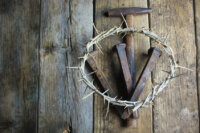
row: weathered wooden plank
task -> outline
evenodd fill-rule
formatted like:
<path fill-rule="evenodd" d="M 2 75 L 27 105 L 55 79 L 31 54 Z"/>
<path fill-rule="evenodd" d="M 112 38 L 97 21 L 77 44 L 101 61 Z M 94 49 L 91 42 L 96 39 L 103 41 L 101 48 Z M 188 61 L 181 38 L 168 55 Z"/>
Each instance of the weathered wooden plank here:
<path fill-rule="evenodd" d="M 65 59 L 66 61 L 65 52 L 66 52 L 64 47 L 66 27 L 67 27 L 68 12 L 64 11 L 67 9 L 68 3 L 63 0 L 58 2 L 53 0 L 41 0 L 41 14 L 40 47 L 40 72 L 39 107 L 39 127 L 38 132 L 44 133 L 47 132 L 63 132 L 67 127 L 67 116 L 66 89 L 65 80 L 66 76 L 65 65 Z"/>
<path fill-rule="evenodd" d="M 39 38 L 39 34 L 40 4 L 40 0 L 31 0 L 27 1 L 17 0 L 14 1 L 10 0 L 1 0 L 0 3 L 0 121 L 10 121 L 14 123 L 8 128 L 4 129 L 0 129 L 0 133 L 19 133 L 28 132 L 33 133 L 37 132 L 37 110 L 38 86 L 39 64 L 38 56 Z"/>
<path fill-rule="evenodd" d="M 194 31 L 193 1 L 182 0 L 182 1 L 156 0 L 151 0 L 150 5 L 153 10 L 150 20 L 151 20 L 151 29 L 155 32 L 161 35 L 166 36 L 169 32 L 168 44 L 172 47 L 176 57 L 177 63 L 181 65 L 194 70 L 193 72 L 181 69 L 179 70 L 177 74 L 185 74 L 176 78 L 169 85 L 155 101 L 154 112 L 154 129 L 155 133 L 184 132 L 186 133 L 191 132 L 199 132 L 199 126 L 197 94 L 196 71 L 196 51 Z M 166 74 L 165 72 L 162 72 L 162 70 L 168 70 L 168 61 L 166 56 L 163 56 L 160 61 L 155 70 L 153 75 L 154 83 L 159 83 L 163 79 Z"/>
<path fill-rule="evenodd" d="M 71 1 L 70 2 L 70 17 L 71 15 L 69 27 L 70 29 L 70 34 L 67 45 L 67 61 L 66 65 L 69 66 L 79 66 L 80 60 L 77 58 L 83 56 L 85 49 L 85 44 L 92 38 L 93 32 L 93 0 L 73 0 Z M 86 85 L 82 82 L 78 82 L 81 78 L 80 74 L 77 70 L 73 69 L 67 69 L 67 81 L 66 79 L 67 87 L 67 92 L 68 110 L 67 110 L 70 114 L 70 120 L 71 124 L 72 132 L 76 133 L 92 133 L 93 131 L 93 96 L 88 97 L 88 98 L 83 100 L 82 98 L 88 94 L 91 93 L 89 89 L 86 90 Z"/>
<path fill-rule="evenodd" d="M 102 98 L 98 96 L 95 96 L 94 105 L 94 133 L 105 132 L 115 133 L 120 132 L 142 132 L 140 133 L 148 132 L 152 132 L 152 113 L 151 108 L 145 109 L 140 110 L 140 118 L 137 122 L 137 128 L 133 129 L 125 127 L 125 122 L 121 120 L 119 116 L 112 109 L 106 118 L 107 106 L 104 102 Z M 100 43 L 100 44 L 104 45 L 102 49 L 104 54 L 97 57 L 98 62 L 101 68 L 109 80 L 113 89 L 114 87 L 116 92 L 122 93 L 124 87 L 122 83 L 123 79 L 121 75 L 122 73 L 116 52 L 117 51 L 113 52 L 112 49 L 115 44 L 122 42 L 122 38 L 118 36 L 114 36 L 116 37 L 111 37 Z M 118 26 L 122 23 L 122 18 L 109 18 L 105 16 L 105 12 L 112 8 L 129 7 L 134 6 L 147 7 L 147 1 L 134 1 L 128 0 L 124 1 L 100 0 L 95 0 L 95 23 L 98 30 L 101 31 L 109 29 L 114 26 Z M 149 39 L 144 37 L 143 35 L 139 35 L 135 34 L 134 37 L 136 64 L 137 80 L 139 76 L 147 59 L 143 54 L 146 53 L 150 45 Z M 142 16 L 134 16 L 134 25 L 137 29 L 143 27 L 148 28 L 148 15 Z M 151 83 L 149 79 L 146 87 L 144 92 L 143 97 L 150 91 Z"/>
<path fill-rule="evenodd" d="M 197 82 L 198 96 L 199 100 L 198 98 L 199 103 L 198 103 L 199 105 L 197 106 L 200 106 L 200 98 L 199 96 L 200 92 L 200 87 L 199 89 L 200 85 L 200 1 L 196 0 L 195 0 L 194 4 L 195 4 L 194 8 L 195 7 L 194 13 L 195 11 L 195 29 L 196 37 L 195 35 L 196 39 L 196 47 L 197 51 L 196 56 L 197 61 L 196 59 L 197 63 Z"/>
<path fill-rule="evenodd" d="M 89 40 L 93 33 L 92 28 L 93 15 L 92 11 L 93 9 L 91 0 L 83 1 L 75 0 L 71 1 L 61 0 L 59 2 L 54 0 L 42 0 L 41 7 L 41 38 L 40 73 L 40 88 L 39 123 L 39 132 L 43 133 L 48 132 L 78 132 L 92 132 L 93 126 L 93 117 L 93 98 L 91 97 L 84 101 L 81 99 L 84 94 L 85 85 L 78 81 L 81 77 L 77 70 L 69 69 L 66 70 L 65 66 L 71 66 L 78 65 L 78 57 L 83 55 L 84 48 L 83 50 L 84 43 Z"/>

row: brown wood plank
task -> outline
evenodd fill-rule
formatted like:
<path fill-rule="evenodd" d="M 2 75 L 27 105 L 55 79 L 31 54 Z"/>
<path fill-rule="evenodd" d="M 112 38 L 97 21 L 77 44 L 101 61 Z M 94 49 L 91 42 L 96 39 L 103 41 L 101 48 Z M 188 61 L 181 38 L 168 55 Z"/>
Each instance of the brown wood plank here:
<path fill-rule="evenodd" d="M 93 31 L 92 29 L 93 13 L 92 1 L 90 0 L 85 1 L 75 0 L 71 1 L 61 0 L 59 2 L 54 0 L 42 0 L 41 7 L 42 10 L 41 14 L 41 36 L 40 73 L 40 94 L 39 117 L 39 132 L 43 133 L 48 132 L 56 133 L 57 132 L 86 132 L 91 133 L 93 128 L 93 99 L 94 98 L 90 97 L 84 101 L 81 99 L 84 95 L 84 91 L 86 86 L 82 83 L 78 81 L 81 77 L 77 70 L 69 69 L 64 68 L 67 66 L 77 66 L 79 62 L 78 57 L 83 55 L 84 47 L 85 43 L 91 38 Z"/>
<path fill-rule="evenodd" d="M 107 106 L 104 102 L 102 98 L 98 96 L 95 96 L 94 105 L 94 132 L 97 133 L 107 132 L 111 133 L 134 132 L 142 132 L 140 133 L 148 132 L 148 133 L 152 132 L 152 113 L 151 108 L 143 109 L 140 112 L 140 118 L 137 122 L 137 128 L 135 129 L 124 127 L 125 122 L 121 120 L 117 113 L 110 109 L 108 116 L 106 118 Z M 114 53 L 112 50 L 113 46 L 118 43 L 122 42 L 122 38 L 119 36 L 111 37 L 100 43 L 100 44 L 104 45 L 102 49 L 104 52 L 104 54 L 97 57 L 97 61 L 106 76 L 109 80 L 112 87 L 115 88 L 115 91 L 120 93 L 126 90 L 121 90 L 124 88 L 123 83 L 122 85 L 123 80 L 121 76 L 122 71 L 121 71 L 116 51 Z M 107 30 L 115 26 L 119 26 L 122 22 L 122 18 L 109 18 L 105 16 L 105 12 L 112 8 L 128 7 L 137 6 L 143 7 L 147 7 L 147 1 L 138 1 L 140 0 L 134 1 L 129 0 L 123 1 L 101 0 L 95 0 L 95 22 L 96 26 L 99 31 Z M 135 54 L 137 77 L 138 78 L 146 62 L 147 58 L 142 54 L 146 53 L 150 45 L 149 39 L 141 35 L 134 35 L 135 49 Z M 148 15 L 141 16 L 134 16 L 134 25 L 137 29 L 143 27 L 148 28 Z M 145 88 L 142 98 L 150 91 L 151 85 L 151 80 L 149 80 Z"/>
<path fill-rule="evenodd" d="M 40 14 L 40 0 L 31 0 L 27 1 L 17 0 L 1 0 L 0 3 L 0 122 L 5 121 L 3 122 L 9 121 L 13 122 L 12 126 L 8 128 L 4 129 L 0 129 L 0 133 L 23 133 L 28 132 L 33 133 L 37 132 L 37 112 L 38 86 L 39 64 L 38 56 L 39 40 L 40 24 L 39 26 Z"/>
<path fill-rule="evenodd" d="M 160 35 L 165 36 L 169 33 L 168 44 L 172 47 L 176 57 L 177 63 L 188 68 L 195 70 L 193 72 L 181 69 L 179 70 L 177 74 L 185 74 L 182 76 L 180 76 L 174 79 L 164 91 L 159 95 L 155 101 L 154 112 L 154 133 L 165 133 L 180 132 L 189 133 L 187 132 L 195 133 L 199 132 L 198 102 L 197 95 L 196 67 L 196 52 L 194 28 L 193 1 L 183 0 L 179 1 L 165 0 L 150 0 L 150 6 L 153 10 L 150 20 L 151 20 L 151 29 Z M 159 83 L 163 79 L 166 74 L 165 72 L 160 72 L 163 70 L 168 70 L 166 66 L 168 66 L 166 56 L 163 56 L 160 61 L 155 70 L 153 75 L 154 83 Z"/>

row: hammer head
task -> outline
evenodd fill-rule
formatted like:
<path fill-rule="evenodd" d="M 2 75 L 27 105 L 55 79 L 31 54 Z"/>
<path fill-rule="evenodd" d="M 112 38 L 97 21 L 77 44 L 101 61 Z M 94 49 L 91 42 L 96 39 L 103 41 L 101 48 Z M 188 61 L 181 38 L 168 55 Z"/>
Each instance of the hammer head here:
<path fill-rule="evenodd" d="M 145 8 L 135 7 L 131 7 L 129 8 L 120 8 L 112 9 L 108 11 L 108 16 L 115 17 L 123 15 L 131 15 L 129 14 L 134 15 L 139 15 L 146 14 L 152 12 L 152 9 L 150 8 Z"/>

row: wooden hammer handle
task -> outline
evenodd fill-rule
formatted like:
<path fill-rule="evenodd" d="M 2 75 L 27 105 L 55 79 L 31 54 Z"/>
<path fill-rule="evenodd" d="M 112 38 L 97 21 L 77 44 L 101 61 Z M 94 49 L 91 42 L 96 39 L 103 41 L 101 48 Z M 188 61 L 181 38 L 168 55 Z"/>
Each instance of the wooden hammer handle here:
<path fill-rule="evenodd" d="M 129 93 L 130 96 L 134 91 L 136 84 L 136 70 L 135 66 L 134 53 L 134 45 L 133 34 L 130 34 L 126 36 L 126 45 L 127 43 L 126 47 L 127 61 L 128 59 L 129 69 L 131 74 L 132 82 L 132 89 Z M 127 121 L 128 126 L 131 127 L 136 128 L 137 126 L 137 122 L 135 118 L 134 119 L 135 115 L 135 112 Z M 127 25 L 129 28 L 133 28 L 133 20 L 134 22 L 133 17 L 135 16 L 131 15 L 126 15 L 126 19 Z"/>
<path fill-rule="evenodd" d="M 134 53 L 134 43 L 133 36 L 134 35 L 130 34 L 126 36 L 126 45 L 127 43 L 126 48 L 127 58 L 128 62 L 131 75 L 133 84 L 132 87 L 134 89 L 136 85 L 136 70 L 135 66 Z M 133 15 L 127 15 L 126 18 L 127 23 L 128 27 L 133 28 Z M 132 92 L 134 91 L 133 89 Z"/>

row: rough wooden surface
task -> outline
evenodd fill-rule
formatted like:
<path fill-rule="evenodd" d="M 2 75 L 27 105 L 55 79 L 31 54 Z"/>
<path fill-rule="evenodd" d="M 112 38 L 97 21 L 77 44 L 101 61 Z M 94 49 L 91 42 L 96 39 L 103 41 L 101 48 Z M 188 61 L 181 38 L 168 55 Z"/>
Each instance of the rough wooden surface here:
<path fill-rule="evenodd" d="M 14 1 L 10 0 L 1 0 L 0 3 L 0 121 L 9 121 L 13 122 L 13 126 L 9 128 L 5 129 L 0 129 L 0 133 L 23 133 L 27 132 L 34 133 L 37 131 L 37 112 L 38 90 L 39 60 L 38 62 L 39 34 L 39 25 L 40 11 L 38 8 L 40 4 L 39 0 L 34 0 L 24 1 L 18 0 Z"/>
<path fill-rule="evenodd" d="M 66 51 L 64 46 L 66 29 L 67 25 L 67 21 L 68 17 L 67 16 L 69 12 L 65 12 L 68 5 L 64 0 L 57 2 L 53 0 L 41 0 L 41 17 L 40 40 L 40 78 L 39 101 L 39 127 L 38 132 L 48 133 L 51 132 L 63 132 L 67 127 L 67 113 L 66 88 L 67 87 L 65 83 L 66 76 L 66 72 L 65 65 L 66 57 L 65 53 Z"/>
<path fill-rule="evenodd" d="M 140 118 L 137 122 L 137 128 L 133 129 L 125 127 L 125 122 L 120 119 L 116 112 L 111 109 L 109 113 L 106 118 L 107 106 L 104 102 L 102 98 L 98 96 L 95 96 L 94 111 L 94 132 L 97 133 L 108 132 L 112 133 L 127 132 L 125 133 L 132 132 L 142 132 L 140 133 L 148 132 L 152 132 L 152 119 L 151 108 L 145 109 L 140 111 Z M 122 71 L 121 71 L 118 59 L 116 54 L 116 50 L 112 50 L 113 46 L 119 43 L 123 40 L 119 35 L 115 37 L 111 37 L 107 39 L 100 44 L 104 45 L 103 50 L 104 54 L 97 57 L 98 63 L 101 67 L 101 68 L 105 73 L 110 82 L 112 87 L 115 88 L 115 91 L 121 93 L 126 86 L 122 84 L 123 80 L 121 76 Z M 95 17 L 95 23 L 98 30 L 101 31 L 106 30 L 114 26 L 118 26 L 122 23 L 122 18 L 109 18 L 105 16 L 105 12 L 113 8 L 127 7 L 136 6 L 147 7 L 147 1 L 134 1 L 128 0 L 124 1 L 100 0 L 96 0 Z M 143 67 L 145 64 L 147 57 L 144 56 L 150 46 L 149 39 L 141 35 L 135 35 L 134 38 L 136 60 L 136 64 L 137 78 L 141 72 Z M 148 15 L 142 16 L 134 16 L 134 25 L 137 29 L 143 27 L 148 28 Z M 144 95 L 150 91 L 151 84 L 150 79 L 145 89 L 146 91 Z"/>
<path fill-rule="evenodd" d="M 85 94 L 84 92 L 86 87 L 83 83 L 77 81 L 81 79 L 81 77 L 77 70 L 69 69 L 64 68 L 67 66 L 78 66 L 78 57 L 82 56 L 84 51 L 83 47 L 88 40 L 92 37 L 93 30 L 92 29 L 93 15 L 92 0 L 82 1 L 78 0 L 74 1 L 69 1 L 63 0 L 59 1 L 51 0 L 43 0 L 41 4 L 41 28 L 40 73 L 40 100 L 39 108 L 39 132 L 45 133 L 46 132 L 68 132 L 91 133 L 93 128 L 93 98 L 91 97 L 83 101 L 82 98 Z"/>
<path fill-rule="evenodd" d="M 199 132 L 199 121 L 198 108 L 200 101 L 199 95 L 200 63 L 199 55 L 200 49 L 200 4 L 199 0 L 190 1 L 184 0 L 180 1 L 158 0 L 126 0 L 122 1 L 108 0 L 59 0 L 59 2 L 55 0 L 1 0 L 0 3 L 0 123 L 7 121 L 14 123 L 10 128 L 0 129 L 0 133 L 34 133 L 38 132 L 67 133 L 71 132 L 76 133 L 99 133 L 104 132 L 115 133 L 132 132 L 149 133 L 153 132 L 158 133 L 162 132 L 195 133 Z M 177 74 L 185 74 L 176 78 L 157 98 L 153 110 L 153 115 L 151 108 L 141 110 L 136 129 L 129 129 L 124 127 L 124 121 L 121 121 L 115 111 L 111 109 L 106 118 L 107 106 L 99 96 L 95 96 L 94 103 L 94 115 L 93 112 L 93 97 L 91 96 L 84 100 L 81 99 L 90 92 L 87 88 L 85 92 L 86 85 L 78 81 L 81 77 L 77 70 L 73 69 L 66 69 L 65 66 L 77 66 L 79 62 L 77 58 L 83 55 L 85 43 L 92 37 L 93 31 L 93 13 L 95 13 L 95 22 L 99 31 L 106 30 L 114 26 L 118 26 L 122 23 L 122 18 L 107 18 L 104 13 L 111 8 L 127 7 L 136 6 L 147 7 L 147 4 L 154 10 L 148 19 L 148 15 L 134 17 L 134 26 L 137 28 L 150 28 L 160 35 L 165 36 L 169 32 L 168 44 L 174 49 L 176 59 L 179 64 L 194 70 L 193 72 L 181 69 Z M 102 42 L 104 54 L 97 57 L 98 62 L 101 68 L 105 73 L 117 93 L 123 94 L 124 86 L 116 50 L 111 50 L 114 45 L 123 41 L 119 35 L 115 37 L 111 37 Z M 135 35 L 135 55 L 136 59 L 137 79 L 147 59 L 144 54 L 150 46 L 149 39 L 141 35 Z M 160 60 L 152 76 L 153 84 L 158 83 L 167 73 L 159 71 L 168 69 L 165 54 Z M 151 87 L 151 79 L 150 79 L 143 95 L 143 97 L 150 91 Z"/>
<path fill-rule="evenodd" d="M 198 99 L 199 97 L 198 101 L 199 101 L 198 103 L 200 103 L 200 98 L 199 96 L 200 92 L 200 87 L 199 89 L 200 83 L 200 1 L 196 0 L 195 0 L 194 4 L 195 4 L 194 8 L 195 7 L 194 13 L 195 11 L 195 24 L 196 42 L 197 54 L 196 52 L 197 56 L 196 54 L 197 64 L 197 79 L 198 95 Z"/>
<path fill-rule="evenodd" d="M 154 112 L 154 133 L 168 133 L 179 132 L 189 133 L 187 132 L 195 133 L 199 132 L 198 102 L 197 95 L 196 70 L 196 55 L 195 36 L 194 32 L 193 1 L 182 0 L 182 1 L 156 0 L 150 0 L 150 7 L 154 9 L 150 19 L 151 23 L 151 29 L 155 32 L 161 35 L 166 36 L 168 32 L 169 34 L 168 44 L 172 47 L 176 57 L 177 63 L 193 70 L 192 72 L 182 69 L 178 71 L 178 74 L 185 74 L 174 79 L 155 101 Z M 167 74 L 164 72 L 159 72 L 162 70 L 167 71 L 168 61 L 162 58 L 157 66 L 153 76 L 154 81 L 153 83 L 159 82 Z"/>
<path fill-rule="evenodd" d="M 83 56 L 85 48 L 85 44 L 92 38 L 93 32 L 93 1 L 91 0 L 71 0 L 70 3 L 70 17 L 71 15 L 69 27 L 70 35 L 68 34 L 69 39 L 66 45 L 67 47 L 67 61 L 66 66 L 76 66 L 80 65 L 79 62 L 78 57 L 79 57 Z M 68 121 L 70 121 L 72 131 L 70 132 L 75 133 L 92 133 L 93 131 L 93 97 L 92 95 L 86 99 L 83 100 L 82 98 L 90 93 L 90 89 L 86 89 L 86 85 L 82 82 L 78 82 L 81 78 L 81 76 L 79 72 L 75 69 L 67 69 L 67 82 L 66 80 L 67 88 L 67 94 L 68 108 L 67 110 L 69 114 L 67 115 L 68 119 Z"/>

